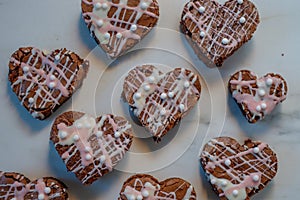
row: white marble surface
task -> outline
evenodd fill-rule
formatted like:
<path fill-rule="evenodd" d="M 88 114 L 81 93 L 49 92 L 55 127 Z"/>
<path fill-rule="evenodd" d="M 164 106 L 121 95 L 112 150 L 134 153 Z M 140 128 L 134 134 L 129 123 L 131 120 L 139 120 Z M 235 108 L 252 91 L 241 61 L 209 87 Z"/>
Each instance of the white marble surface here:
<path fill-rule="evenodd" d="M 101 199 L 116 199 L 124 180 L 134 172 L 148 172 L 160 179 L 178 176 L 190 181 L 195 187 L 199 200 L 216 199 L 200 168 L 198 156 L 203 144 L 211 138 L 220 135 L 232 136 L 241 141 L 249 137 L 269 143 L 277 153 L 280 162 L 278 174 L 271 184 L 252 199 L 295 199 L 300 188 L 298 170 L 300 146 L 299 127 L 300 112 L 299 101 L 300 90 L 298 86 L 300 69 L 298 65 L 300 45 L 299 7 L 300 2 L 295 0 L 285 1 L 274 0 L 254 1 L 260 11 L 261 22 L 253 39 L 227 60 L 222 68 L 218 69 L 207 68 L 195 55 L 182 36 L 178 33 L 180 15 L 185 1 L 159 0 L 161 15 L 157 28 L 132 52 L 112 63 L 105 56 L 90 36 L 81 18 L 80 1 L 68 0 L 61 1 L 57 0 L 46 1 L 34 0 L 0 0 L 0 15 L 1 33 L 0 64 L 1 68 L 0 79 L 0 123 L 1 127 L 0 152 L 0 170 L 21 172 L 33 179 L 43 176 L 53 176 L 62 179 L 69 187 L 71 198 L 88 200 Z M 182 66 L 196 70 L 202 75 L 203 90 L 200 102 L 196 107 L 180 124 L 161 144 L 155 145 L 149 138 L 143 139 L 146 135 L 143 128 L 133 124 L 138 137 L 134 142 L 131 151 L 112 173 L 105 176 L 91 186 L 82 186 L 71 173 L 66 172 L 66 168 L 49 141 L 49 133 L 53 119 L 59 114 L 72 108 L 96 114 L 111 112 L 124 115 L 131 121 L 126 105 L 119 98 L 122 77 L 132 66 L 143 63 L 156 63 L 173 67 Z M 76 95 L 48 119 L 44 121 L 35 121 L 19 103 L 10 88 L 7 80 L 9 56 L 19 47 L 30 45 L 49 50 L 62 47 L 66 47 L 91 60 L 91 70 L 83 86 Z M 287 80 L 289 88 L 287 100 L 275 110 L 273 114 L 265 120 L 256 124 L 248 124 L 225 88 L 230 74 L 242 68 L 250 69 L 261 75 L 270 72 L 280 73 Z"/>

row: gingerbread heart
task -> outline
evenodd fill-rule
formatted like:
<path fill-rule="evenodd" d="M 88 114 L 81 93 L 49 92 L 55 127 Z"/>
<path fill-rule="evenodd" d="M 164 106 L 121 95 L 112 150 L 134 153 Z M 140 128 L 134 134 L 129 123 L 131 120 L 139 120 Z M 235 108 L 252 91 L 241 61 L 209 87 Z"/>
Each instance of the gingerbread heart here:
<path fill-rule="evenodd" d="M 76 54 L 64 48 L 55 50 L 48 54 L 34 47 L 25 47 L 19 49 L 12 54 L 9 64 L 9 73 L 8 77 L 13 91 L 17 96 L 23 106 L 30 112 L 33 117 L 41 120 L 46 118 L 52 114 L 58 107 L 71 97 L 74 92 L 81 86 L 82 82 L 85 77 L 89 67 L 89 62 L 82 59 Z"/>
<path fill-rule="evenodd" d="M 125 181 L 122 188 L 120 193 L 119 200 L 130 200 L 134 199 L 139 200 L 155 199 L 178 200 L 196 200 L 196 193 L 192 185 L 188 182 L 180 178 L 170 178 L 160 182 L 152 176 L 147 174 L 136 174 L 131 177 Z"/>
<path fill-rule="evenodd" d="M 11 172 L 0 172 L 0 199 L 3 200 L 43 200 L 68 200 L 68 194 L 66 190 L 67 188 L 64 183 L 52 177 L 45 177 L 38 179 L 34 181 L 30 181 L 27 177 L 19 173 Z"/>
<path fill-rule="evenodd" d="M 181 68 L 177 68 L 165 74 L 160 71 L 155 67 L 151 65 L 144 65 L 136 67 L 130 71 L 123 84 L 123 90 L 124 98 L 133 109 L 134 113 L 138 118 L 143 126 L 151 133 L 156 141 L 160 141 L 162 137 L 180 121 L 195 105 L 199 99 L 201 90 L 200 77 L 196 74 L 187 69 Z"/>
<path fill-rule="evenodd" d="M 69 172 L 72 171 L 83 184 L 90 184 L 111 171 L 124 156 L 131 146 L 132 140 L 132 132 L 131 125 L 122 117 L 108 114 L 95 118 L 81 112 L 76 112 L 68 111 L 57 117 L 52 127 L 50 139 L 54 144 L 57 151 L 63 160 Z"/>
<path fill-rule="evenodd" d="M 82 0 L 81 6 L 82 8 L 82 14 L 86 24 L 92 36 L 99 45 L 107 54 L 110 58 L 115 58 L 123 54 L 139 42 L 144 36 L 150 32 L 157 22 L 159 17 L 159 7 L 156 0 L 121 0 L 123 1 L 115 0 Z"/>
<path fill-rule="evenodd" d="M 241 70 L 232 75 L 229 81 L 229 90 L 245 116 L 250 123 L 254 123 L 264 118 L 265 116 L 270 114 L 278 104 L 286 99 L 287 91 L 288 90 L 286 82 L 280 74 L 269 73 L 264 76 L 258 79 L 254 72 L 247 70 Z"/>
<path fill-rule="evenodd" d="M 246 42 L 251 39 L 260 21 L 258 10 L 252 2 L 248 0 L 229 0 L 224 5 L 220 5 L 217 1 L 211 0 L 190 0 L 185 6 L 182 14 L 181 25 L 182 32 L 186 35 L 188 40 L 199 58 L 209 65 L 213 64 L 217 66 L 221 66 L 226 58 L 227 58 L 231 55 Z"/>
<path fill-rule="evenodd" d="M 229 137 L 219 137 L 209 141 L 204 147 L 200 157 L 200 161 L 205 172 L 213 188 L 222 200 L 241 200 L 250 199 L 250 197 L 262 190 L 276 175 L 278 167 L 278 163 L 276 155 L 267 144 L 259 141 L 246 140 L 244 144 L 240 145 L 236 140 Z"/>

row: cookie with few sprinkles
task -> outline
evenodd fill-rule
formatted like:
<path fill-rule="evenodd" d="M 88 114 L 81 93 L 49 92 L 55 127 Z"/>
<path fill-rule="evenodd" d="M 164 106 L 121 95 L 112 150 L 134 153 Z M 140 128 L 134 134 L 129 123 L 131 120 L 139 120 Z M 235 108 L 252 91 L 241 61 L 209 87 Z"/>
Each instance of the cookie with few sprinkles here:
<path fill-rule="evenodd" d="M 222 5 L 214 0 L 191 0 L 185 5 L 181 19 L 181 31 L 185 34 L 188 41 L 200 59 L 209 66 L 222 66 L 223 62 L 244 44 L 251 39 L 260 21 L 258 11 L 255 5 L 250 0 L 228 0 Z"/>
<path fill-rule="evenodd" d="M 81 6 L 82 8 L 82 14 L 85 22 L 92 36 L 99 45 L 107 54 L 111 58 L 119 57 L 135 45 L 149 33 L 156 24 L 159 18 L 159 6 L 157 0 L 105 0 L 101 1 L 95 0 L 82 0 Z"/>
<path fill-rule="evenodd" d="M 58 153 L 67 167 L 67 170 L 73 172 L 80 181 L 85 185 L 91 184 L 104 175 L 112 171 L 113 169 L 124 156 L 131 146 L 133 136 L 133 132 L 128 121 L 122 117 L 109 114 L 98 116 L 100 117 L 95 118 L 87 114 L 80 112 L 70 111 L 64 113 L 57 117 L 52 126 L 50 137 L 50 139 L 53 143 Z"/>
<path fill-rule="evenodd" d="M 255 123 L 260 120 L 264 119 L 268 114 L 269 116 L 279 103 L 283 102 L 286 98 L 288 89 L 287 84 L 285 80 L 281 75 L 273 73 L 269 73 L 259 78 L 257 76 L 254 72 L 247 70 L 240 70 L 231 76 L 228 84 L 229 90 L 232 96 L 239 106 L 242 112 L 246 118 L 250 123 Z"/>
<path fill-rule="evenodd" d="M 119 196 L 118 200 L 130 200 L 134 199 L 138 200 L 155 199 L 162 199 L 183 200 L 196 200 L 196 193 L 192 185 L 187 181 L 180 178 L 169 178 L 165 180 L 160 182 L 152 176 L 147 174 L 136 174 L 127 179 L 124 183 Z"/>
<path fill-rule="evenodd" d="M 30 200 L 42 200 L 46 199 L 51 200 L 65 200 L 69 199 L 68 196 L 67 189 L 66 185 L 57 179 L 52 177 L 45 177 L 32 181 L 23 175 L 19 173 L 13 172 L 0 172 L 0 199 L 5 200 L 15 200 L 19 199 Z"/>
<path fill-rule="evenodd" d="M 276 154 L 269 146 L 268 144 L 258 141 L 246 140 L 241 146 L 235 139 L 228 137 L 219 137 L 211 140 L 205 145 L 200 156 L 200 161 L 210 183 L 221 200 L 249 200 L 252 196 L 265 188 L 270 181 L 274 178 L 277 173 L 278 167 L 278 162 Z"/>
<path fill-rule="evenodd" d="M 199 75 L 187 69 L 181 68 L 176 68 L 170 72 L 164 73 L 154 66 L 152 65 L 141 65 L 143 66 L 138 66 L 131 70 L 129 72 L 125 79 L 123 86 L 123 96 L 125 100 L 133 110 L 133 112 L 137 117 L 141 123 L 152 135 L 155 141 L 159 142 L 163 136 L 177 124 L 197 103 L 200 98 L 201 88 L 200 79 Z"/>
<path fill-rule="evenodd" d="M 12 89 L 21 103 L 29 112 L 34 118 L 42 120 L 48 117 L 60 106 L 71 97 L 74 92 L 80 87 L 88 71 L 89 66 L 89 62 L 81 58 L 75 53 L 64 48 L 55 50 L 49 53 L 45 52 L 33 47 L 23 47 L 14 52 L 11 57 L 9 64 L 9 71 L 8 78 L 11 84 Z"/>

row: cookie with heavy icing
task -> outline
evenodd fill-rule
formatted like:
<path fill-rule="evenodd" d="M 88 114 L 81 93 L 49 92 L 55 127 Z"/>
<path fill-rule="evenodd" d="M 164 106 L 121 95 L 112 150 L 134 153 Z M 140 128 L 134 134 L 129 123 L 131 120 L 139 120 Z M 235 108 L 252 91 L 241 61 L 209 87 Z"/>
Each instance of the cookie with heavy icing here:
<path fill-rule="evenodd" d="M 180 178 L 170 178 L 160 182 L 152 176 L 147 174 L 137 174 L 132 176 L 124 182 L 123 186 L 120 193 L 119 200 L 130 200 L 134 199 L 138 200 L 157 199 L 162 199 L 183 200 L 196 200 L 196 193 L 192 185 L 188 182 Z"/>
<path fill-rule="evenodd" d="M 32 181 L 23 175 L 19 173 L 11 172 L 0 172 L 0 200 L 17 200 L 21 199 L 28 200 L 42 200 L 46 199 L 51 200 L 67 200 L 68 198 L 67 188 L 64 183 L 52 177 L 45 177 Z"/>
<path fill-rule="evenodd" d="M 270 148 L 268 144 L 258 141 L 247 140 L 241 145 L 236 140 L 229 137 L 218 137 L 220 138 L 215 138 L 209 141 L 204 147 L 201 154 L 200 159 L 201 164 L 213 188 L 222 200 L 250 200 L 250 197 L 262 190 L 276 175 L 278 167 L 278 161 L 275 152 Z"/>
<path fill-rule="evenodd" d="M 248 0 L 228 0 L 223 6 L 214 0 L 190 0 L 185 6 L 182 14 L 181 23 L 181 30 L 187 37 L 188 41 L 200 59 L 209 65 L 221 66 L 225 60 L 246 42 L 251 39 L 260 21 L 258 10 L 252 2 Z"/>
<path fill-rule="evenodd" d="M 99 45 L 107 54 L 110 58 L 115 58 L 123 54 L 135 45 L 150 32 L 157 22 L 159 17 L 159 6 L 156 0 L 82 0 L 81 6 L 82 8 L 82 14 L 86 24 L 92 36 Z"/>
<path fill-rule="evenodd" d="M 143 65 L 136 67 L 130 71 L 125 79 L 123 86 L 123 94 L 124 98 L 132 108 L 142 125 L 151 133 L 156 141 L 160 141 L 162 137 L 178 123 L 196 104 L 200 97 L 201 89 L 200 76 L 187 69 L 181 68 L 176 68 L 168 73 L 164 73 L 152 65 Z"/>
<path fill-rule="evenodd" d="M 270 114 L 278 104 L 286 99 L 288 89 L 287 84 L 283 77 L 281 75 L 273 73 L 269 73 L 262 77 L 258 78 L 256 74 L 248 70 L 241 70 L 232 75 L 228 84 L 229 90 L 235 100 L 238 104 L 241 110 L 247 119 L 250 123 L 254 123 L 262 119 L 266 116 Z"/>
<path fill-rule="evenodd" d="M 132 131 L 130 123 L 122 117 L 109 114 L 100 116 L 96 118 L 84 113 L 70 111 L 64 113 L 58 117 L 56 119 L 53 124 L 51 132 L 50 139 L 53 143 L 59 155 L 60 155 L 66 166 L 68 171 L 74 172 L 76 176 L 83 184 L 87 185 L 92 183 L 104 175 L 112 171 L 117 164 L 124 156 L 131 146 L 132 140 Z"/>
<path fill-rule="evenodd" d="M 8 78 L 11 84 L 11 87 L 13 91 L 17 96 L 21 103 L 30 113 L 33 117 L 41 120 L 48 117 L 61 105 L 72 96 L 72 95 L 81 85 L 85 77 L 89 67 L 89 62 L 81 58 L 76 54 L 64 48 L 55 50 L 50 53 L 46 53 L 34 47 L 25 47 L 19 49 L 12 54 L 9 64 L 9 71 Z"/>

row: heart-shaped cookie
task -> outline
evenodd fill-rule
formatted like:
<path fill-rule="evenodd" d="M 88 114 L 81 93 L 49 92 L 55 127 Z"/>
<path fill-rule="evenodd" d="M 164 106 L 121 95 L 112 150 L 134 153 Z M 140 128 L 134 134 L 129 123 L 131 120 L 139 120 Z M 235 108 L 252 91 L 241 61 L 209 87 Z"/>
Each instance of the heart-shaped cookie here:
<path fill-rule="evenodd" d="M 241 70 L 232 75 L 229 81 L 229 90 L 245 116 L 250 123 L 254 123 L 264 118 L 265 116 L 270 114 L 278 104 L 286 99 L 287 91 L 288 90 L 286 82 L 280 74 L 269 73 L 264 76 L 258 79 L 254 72 L 247 70 Z"/>
<path fill-rule="evenodd" d="M 52 114 L 58 107 L 71 97 L 74 92 L 81 86 L 82 82 L 85 77 L 89 67 L 89 62 L 82 59 L 76 54 L 64 48 L 55 50 L 48 54 L 34 47 L 25 47 L 19 49 L 12 54 L 9 64 L 9 73 L 8 77 L 11 84 L 12 89 L 16 94 L 22 105 L 30 112 L 33 117 L 41 120 L 46 118 Z"/>
<path fill-rule="evenodd" d="M 251 1 L 247 0 L 228 0 L 224 5 L 220 5 L 217 1 L 211 0 L 192 0 L 185 5 L 182 15 L 181 24 L 182 33 L 186 34 L 188 40 L 199 58 L 209 65 L 213 64 L 217 66 L 221 66 L 226 58 L 227 58 L 231 55 L 246 42 L 251 39 L 259 23 L 259 14 L 257 9 Z"/>
<path fill-rule="evenodd" d="M 38 179 L 34 181 L 30 181 L 27 177 L 19 173 L 11 172 L 0 172 L 0 199 L 3 200 L 61 200 L 68 200 L 68 194 L 66 190 L 67 188 L 64 183 L 54 178 L 50 177 L 45 177 Z"/>
<path fill-rule="evenodd" d="M 131 125 L 122 117 L 108 114 L 95 118 L 83 113 L 68 111 L 57 117 L 52 127 L 50 139 L 53 142 L 56 149 L 63 160 L 68 170 L 73 172 L 82 183 L 87 185 L 92 183 L 102 176 L 110 172 L 124 156 L 130 147 L 132 142 L 132 132 Z"/>
<path fill-rule="evenodd" d="M 162 137 L 179 122 L 193 107 L 196 104 L 200 97 L 201 88 L 200 81 L 200 77 L 196 74 L 187 69 L 181 68 L 177 68 L 165 74 L 160 71 L 155 67 L 151 65 L 144 65 L 136 67 L 130 71 L 123 84 L 123 90 L 124 98 L 133 109 L 135 114 L 138 118 L 143 126 L 151 133 L 156 141 L 160 141 Z"/>
<path fill-rule="evenodd" d="M 139 200 L 158 199 L 158 200 L 162 199 L 167 200 L 196 200 L 196 193 L 192 185 L 188 182 L 180 178 L 170 178 L 160 182 L 152 176 L 147 174 L 136 174 L 131 177 L 125 181 L 121 190 L 119 200 L 130 200 L 134 199 Z"/>
<path fill-rule="evenodd" d="M 82 0 L 81 6 L 82 8 L 82 14 L 86 24 L 91 34 L 99 45 L 107 54 L 110 58 L 115 58 L 123 54 L 139 42 L 146 34 L 150 32 L 157 22 L 159 17 L 159 7 L 156 0 Z"/>
<path fill-rule="evenodd" d="M 200 160 L 203 168 L 213 188 L 222 200 L 245 200 L 245 199 L 249 200 L 251 196 L 260 191 L 275 177 L 278 167 L 278 163 L 276 155 L 269 146 L 265 143 L 248 139 L 242 146 L 236 140 L 229 137 L 220 137 L 211 140 L 205 145 L 201 154 Z"/>

